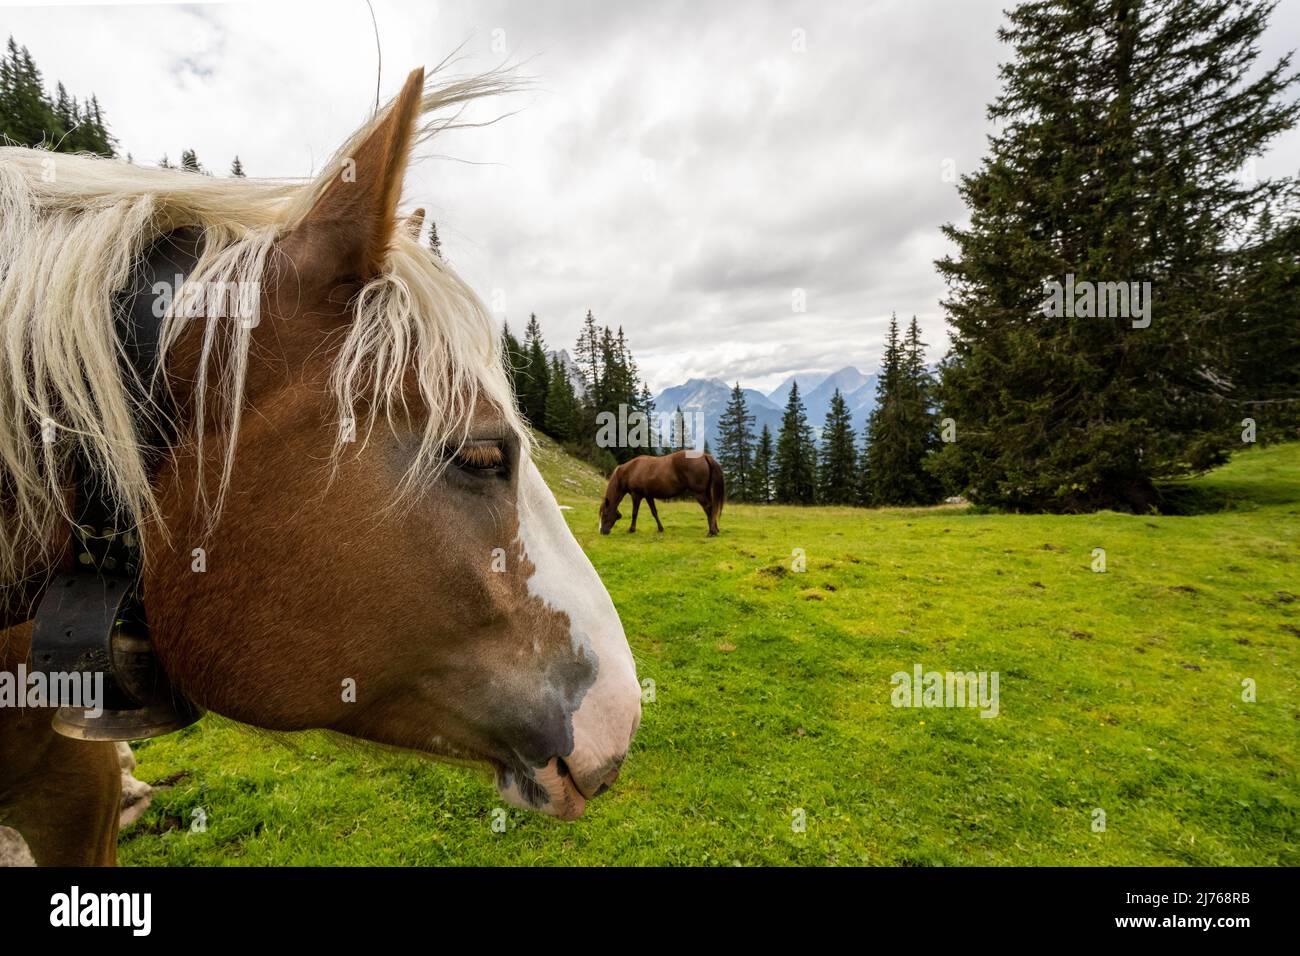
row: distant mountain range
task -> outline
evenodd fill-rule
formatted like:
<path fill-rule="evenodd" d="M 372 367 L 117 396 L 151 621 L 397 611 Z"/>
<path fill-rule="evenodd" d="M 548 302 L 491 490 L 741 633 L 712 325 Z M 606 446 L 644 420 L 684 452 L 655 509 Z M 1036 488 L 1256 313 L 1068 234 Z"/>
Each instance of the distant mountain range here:
<path fill-rule="evenodd" d="M 757 436 L 766 424 L 776 437 L 782 416 L 793 383 L 797 381 L 808 418 L 815 435 L 820 433 L 834 393 L 838 387 L 848 404 L 855 430 L 860 435 L 875 404 L 877 374 L 865 374 L 850 365 L 829 374 L 805 373 L 790 376 L 775 389 L 765 394 L 754 389 L 743 388 L 748 410 L 755 417 L 754 430 Z M 712 448 L 717 446 L 717 425 L 729 401 L 732 386 L 718 378 L 693 380 L 661 391 L 654 399 L 656 411 L 662 415 L 671 415 L 679 406 L 689 418 L 697 413 L 702 413 L 706 437 Z"/>
<path fill-rule="evenodd" d="M 750 388 L 743 388 L 748 409 L 755 419 L 753 428 L 756 437 L 767 424 L 775 438 L 779 431 L 782 415 L 793 383 L 797 381 L 810 425 L 818 437 L 835 391 L 839 389 L 847 402 L 855 431 L 860 439 L 875 402 L 878 374 L 865 374 L 851 365 L 830 373 L 801 373 L 790 376 L 774 389 L 766 393 Z M 717 426 L 730 399 L 731 385 L 719 378 L 695 378 L 664 390 L 654 397 L 655 409 L 659 416 L 671 416 L 679 406 L 686 416 L 689 429 L 697 414 L 702 414 L 706 438 L 712 448 L 717 446 Z M 566 369 L 578 395 L 583 395 L 585 390 L 575 362 L 565 349 L 547 351 L 548 358 L 557 358 Z"/>
<path fill-rule="evenodd" d="M 557 350 L 548 350 L 546 354 L 548 359 L 558 359 L 561 366 L 565 369 L 576 396 L 580 398 L 586 395 L 586 389 L 583 377 L 572 357 L 564 348 Z"/>

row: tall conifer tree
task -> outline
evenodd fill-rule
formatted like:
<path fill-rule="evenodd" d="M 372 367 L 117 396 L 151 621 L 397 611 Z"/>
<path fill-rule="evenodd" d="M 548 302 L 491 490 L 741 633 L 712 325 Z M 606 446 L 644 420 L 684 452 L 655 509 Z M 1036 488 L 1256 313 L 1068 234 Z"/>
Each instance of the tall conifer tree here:
<path fill-rule="evenodd" d="M 1231 275 L 1234 241 L 1287 183 L 1242 177 L 1239 172 L 1298 117 L 1289 58 L 1258 64 L 1260 43 L 1272 2 L 1077 0 L 1073 2 L 1024 2 L 1013 9 L 998 36 L 1012 48 L 1012 59 L 1001 70 L 1004 87 L 988 111 L 997 128 L 982 166 L 959 184 L 971 225 L 943 227 L 958 251 L 937 263 L 948 283 L 952 349 L 942 368 L 942 411 L 957 422 L 958 438 L 939 455 L 940 472 L 978 501 L 1031 510 L 1147 509 L 1158 501 L 1155 480 L 1215 465 L 1240 438 L 1231 420 L 1233 301 Z M 1079 290 L 1068 304 L 1059 290 L 1073 285 Z"/>
<path fill-rule="evenodd" d="M 738 501 L 747 501 L 753 499 L 752 478 L 754 433 L 753 428 L 755 417 L 748 410 L 743 390 L 738 381 L 732 391 L 728 404 L 718 422 L 718 451 L 716 457 L 726 477 L 728 498 Z"/>
<path fill-rule="evenodd" d="M 567 370 L 557 357 L 553 357 L 551 361 L 548 388 L 545 404 L 545 432 L 563 444 L 573 443 L 577 439 L 578 417 L 578 407 L 572 384 L 569 378 Z"/>
<path fill-rule="evenodd" d="M 856 498 L 856 456 L 855 439 L 849 408 L 838 387 L 833 394 L 821 436 L 820 459 L 818 470 L 818 497 L 822 504 L 853 504 Z"/>
<path fill-rule="evenodd" d="M 863 480 L 858 493 L 862 502 L 871 505 L 909 504 L 909 492 L 912 482 L 912 465 L 909 458 L 909 426 L 905 399 L 907 391 L 907 364 L 904 344 L 901 340 L 896 315 L 891 315 L 885 350 L 877 383 L 876 404 L 869 417 L 866 429 L 867 434 L 863 465 Z"/>
<path fill-rule="evenodd" d="M 753 500 L 765 504 L 773 502 L 774 462 L 775 457 L 773 437 L 768 425 L 764 424 L 757 442 L 751 480 L 753 491 Z"/>
<path fill-rule="evenodd" d="M 519 401 L 521 409 L 529 422 L 538 428 L 544 428 L 546 419 L 546 401 L 550 383 L 550 365 L 546 355 L 540 324 L 534 312 L 526 327 L 523 348 L 524 371 L 521 375 Z"/>
<path fill-rule="evenodd" d="M 436 222 L 430 220 L 429 247 L 434 256 L 440 260 L 443 258 L 442 249 Z"/>
<path fill-rule="evenodd" d="M 792 385 L 776 442 L 774 488 L 775 498 L 778 503 L 813 504 L 816 500 L 816 447 L 797 382 Z"/>

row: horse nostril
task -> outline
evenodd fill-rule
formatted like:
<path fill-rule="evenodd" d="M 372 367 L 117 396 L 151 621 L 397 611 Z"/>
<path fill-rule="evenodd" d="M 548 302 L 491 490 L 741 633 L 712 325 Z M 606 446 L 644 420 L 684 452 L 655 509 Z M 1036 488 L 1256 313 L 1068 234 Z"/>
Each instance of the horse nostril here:
<path fill-rule="evenodd" d="M 593 772 L 581 771 L 575 774 L 570 766 L 561 758 L 556 758 L 556 769 L 561 777 L 569 776 L 576 788 L 589 800 L 594 799 L 609 790 L 619 777 L 623 756 L 608 761 L 601 767 Z"/>

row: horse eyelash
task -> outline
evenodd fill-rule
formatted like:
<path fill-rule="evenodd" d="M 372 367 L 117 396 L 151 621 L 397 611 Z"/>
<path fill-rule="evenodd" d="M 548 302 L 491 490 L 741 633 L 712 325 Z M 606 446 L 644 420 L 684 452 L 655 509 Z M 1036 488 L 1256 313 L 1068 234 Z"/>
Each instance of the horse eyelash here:
<path fill-rule="evenodd" d="M 466 445 L 457 451 L 456 458 L 459 463 L 467 467 L 479 469 L 492 469 L 501 467 L 504 462 L 504 454 L 500 445 L 493 443 Z"/>

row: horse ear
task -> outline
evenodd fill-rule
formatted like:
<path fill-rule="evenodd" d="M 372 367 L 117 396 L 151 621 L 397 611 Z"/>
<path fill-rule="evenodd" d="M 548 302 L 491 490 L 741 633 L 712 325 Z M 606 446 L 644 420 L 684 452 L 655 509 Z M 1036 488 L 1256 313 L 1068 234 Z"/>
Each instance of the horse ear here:
<path fill-rule="evenodd" d="M 425 209 L 421 207 L 416 209 L 406 220 L 405 224 L 408 232 L 412 238 L 419 239 L 425 217 Z"/>
<path fill-rule="evenodd" d="M 414 132 L 420 114 L 424 80 L 424 69 L 413 70 L 392 105 L 351 156 L 345 157 L 333 174 L 333 179 L 295 230 L 312 251 L 312 258 L 325 257 L 321 264 L 332 277 L 367 280 L 382 273 L 397 224 L 397 209 Z"/>

